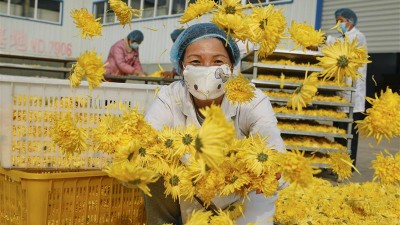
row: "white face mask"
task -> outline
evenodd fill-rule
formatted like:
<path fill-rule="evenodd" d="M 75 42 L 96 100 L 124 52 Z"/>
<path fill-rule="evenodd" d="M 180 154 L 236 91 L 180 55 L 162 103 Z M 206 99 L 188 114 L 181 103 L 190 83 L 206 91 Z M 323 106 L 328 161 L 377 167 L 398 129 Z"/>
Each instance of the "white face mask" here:
<path fill-rule="evenodd" d="M 220 66 L 209 66 L 211 67 L 197 66 L 189 65 L 184 68 L 183 74 L 185 82 L 187 86 L 189 92 L 196 98 L 200 100 L 210 100 L 215 99 L 223 95 L 225 91 L 224 88 L 225 83 L 231 74 L 230 66 L 225 64 Z"/>
<path fill-rule="evenodd" d="M 134 42 L 130 44 L 130 47 L 134 50 L 138 49 L 139 48 L 139 44 L 135 42 Z"/>
<path fill-rule="evenodd" d="M 340 23 L 340 27 L 343 34 L 347 32 L 348 30 L 348 29 L 345 22 L 341 22 L 343 23 Z"/>

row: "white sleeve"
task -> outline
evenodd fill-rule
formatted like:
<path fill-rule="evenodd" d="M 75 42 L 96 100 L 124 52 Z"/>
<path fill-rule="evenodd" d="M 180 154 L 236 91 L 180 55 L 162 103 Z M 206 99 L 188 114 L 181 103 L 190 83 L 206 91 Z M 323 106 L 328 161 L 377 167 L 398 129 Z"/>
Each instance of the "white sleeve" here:
<path fill-rule="evenodd" d="M 366 38 L 364 34 L 360 32 L 357 36 L 359 42 L 359 46 L 363 46 L 364 45 L 366 49 L 367 47 Z"/>
<path fill-rule="evenodd" d="M 169 101 L 169 99 L 162 96 L 166 96 L 167 92 L 166 88 L 161 88 L 156 98 L 147 111 L 145 116 L 145 120 L 154 128 L 157 130 L 162 130 L 163 126 L 168 126 L 172 127 L 173 116 Z"/>

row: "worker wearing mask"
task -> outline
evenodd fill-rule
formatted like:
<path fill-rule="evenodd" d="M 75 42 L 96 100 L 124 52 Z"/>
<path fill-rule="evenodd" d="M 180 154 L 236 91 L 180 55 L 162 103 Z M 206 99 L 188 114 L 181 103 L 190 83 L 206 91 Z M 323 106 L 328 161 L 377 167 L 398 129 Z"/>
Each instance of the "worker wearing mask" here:
<path fill-rule="evenodd" d="M 135 31 L 130 32 L 127 37 L 116 42 L 110 49 L 106 63 L 107 63 L 105 75 L 131 75 L 144 76 L 147 74 L 143 72 L 142 66 L 140 62 L 139 55 L 139 47 L 143 40 L 144 40 L 144 36 L 142 32 L 138 30 L 133 30 Z M 125 82 L 125 80 L 115 79 L 109 79 L 109 81 L 116 82 Z"/>
<path fill-rule="evenodd" d="M 340 29 L 342 33 L 340 37 L 334 37 L 330 35 L 327 38 L 327 45 L 334 43 L 337 39 L 344 40 L 345 35 L 349 40 L 350 42 L 357 38 L 359 45 L 357 46 L 362 46 L 364 45 L 367 50 L 366 36 L 356 28 L 358 20 L 356 13 L 352 10 L 348 8 L 343 8 L 336 10 L 334 15 L 335 17 L 336 23 L 340 22 Z M 355 105 L 353 109 L 353 120 L 355 121 L 363 119 L 363 113 L 365 110 L 366 86 L 367 67 L 366 64 L 364 66 L 359 68 L 358 71 L 362 76 L 355 80 L 355 92 L 352 93 L 348 91 L 342 91 L 337 94 L 349 100 L 351 97 Z M 355 128 L 355 124 L 353 124 L 352 129 L 352 133 L 353 137 L 351 140 L 351 158 L 353 161 L 354 166 L 356 162 L 358 144 L 358 133 Z M 335 123 L 339 128 L 347 130 L 347 123 Z M 347 147 L 347 141 L 344 139 L 336 139 L 336 141 Z M 344 112 L 349 113 L 349 107 L 342 107 L 338 109 Z M 352 80 L 349 76 L 346 80 L 346 84 L 352 85 Z"/>

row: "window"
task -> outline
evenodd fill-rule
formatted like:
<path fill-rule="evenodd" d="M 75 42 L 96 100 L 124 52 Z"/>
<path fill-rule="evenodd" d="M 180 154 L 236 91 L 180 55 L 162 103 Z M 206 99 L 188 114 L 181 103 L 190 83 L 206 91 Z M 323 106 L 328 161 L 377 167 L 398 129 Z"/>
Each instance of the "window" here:
<path fill-rule="evenodd" d="M 266 4 L 272 4 L 281 3 L 288 2 L 288 0 L 260 0 L 260 1 L 263 5 Z M 259 1 L 257 0 L 247 0 L 247 3 L 251 3 L 255 5 L 258 5 L 259 3 Z"/>
<path fill-rule="evenodd" d="M 179 14 L 183 14 L 188 5 L 195 2 L 195 0 L 122 0 L 129 6 L 135 9 L 142 9 L 142 14 L 141 18 L 151 18 L 163 16 L 170 16 Z M 101 23 L 106 24 L 118 23 L 115 13 L 111 10 L 107 0 L 100 0 L 95 2 L 94 1 L 93 13 L 96 18 L 101 18 Z M 287 3 L 293 0 L 261 0 L 262 3 Z M 242 0 L 243 3 L 250 2 L 254 4 L 258 4 L 259 0 Z M 220 5 L 221 0 L 213 0 Z M 141 19 L 137 17 L 133 19 Z"/>
<path fill-rule="evenodd" d="M 47 22 L 61 23 L 61 13 L 63 1 L 59 0 L 0 0 L 0 14 L 13 16 L 20 17 L 29 18 L 34 20 L 49 21 Z"/>
<path fill-rule="evenodd" d="M 141 17 L 136 17 L 132 19 L 148 18 L 152 18 L 161 16 L 165 16 L 179 14 L 183 13 L 187 5 L 186 0 L 123 0 L 127 5 L 135 9 L 142 9 Z M 107 0 L 102 0 L 100 1 L 94 2 L 93 13 L 96 18 L 101 18 L 101 23 L 106 24 L 119 23 L 113 11 L 110 7 Z M 189 0 L 190 3 L 196 0 Z"/>

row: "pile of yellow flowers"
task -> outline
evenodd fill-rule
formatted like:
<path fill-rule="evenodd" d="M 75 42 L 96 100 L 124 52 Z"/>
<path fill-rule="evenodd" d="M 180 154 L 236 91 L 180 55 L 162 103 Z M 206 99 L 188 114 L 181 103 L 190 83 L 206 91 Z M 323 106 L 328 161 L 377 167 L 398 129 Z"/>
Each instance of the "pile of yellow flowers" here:
<path fill-rule="evenodd" d="M 275 82 L 282 82 L 284 87 L 284 83 L 301 83 L 302 81 L 303 80 L 299 77 L 295 76 L 286 76 L 283 74 L 285 76 L 279 76 L 271 74 L 266 75 L 262 74 L 257 75 L 257 79 L 270 81 Z M 340 87 L 343 86 L 349 86 L 348 84 L 344 83 L 339 83 L 329 80 L 319 80 L 318 85 L 321 86 L 323 85 Z"/>
<path fill-rule="evenodd" d="M 332 219 L 330 213 L 336 213 L 334 220 L 339 217 L 344 221 L 354 221 L 346 217 L 356 210 L 361 215 L 368 216 L 365 221 L 373 221 L 380 217 L 380 203 L 368 201 L 364 201 L 359 204 L 357 199 L 365 199 L 375 195 L 365 191 L 363 187 L 374 188 L 382 202 L 393 201 L 400 201 L 395 197 L 398 192 L 394 185 L 398 185 L 400 181 L 399 173 L 400 169 L 400 154 L 386 157 L 381 155 L 372 163 L 376 171 L 375 178 L 383 183 L 373 183 L 342 185 L 334 187 L 328 182 L 316 181 L 312 176 L 320 171 L 312 166 L 317 161 L 310 157 L 305 157 L 304 153 L 294 149 L 284 154 L 276 151 L 265 143 L 265 139 L 257 135 L 240 140 L 234 138 L 234 132 L 233 125 L 225 120 L 223 113 L 219 107 L 212 106 L 201 111 L 206 115 L 206 119 L 202 127 L 197 128 L 193 126 L 181 127 L 174 129 L 167 127 L 157 132 L 147 125 L 138 111 L 130 110 L 129 121 L 135 121 L 128 125 L 135 128 L 131 133 L 140 133 L 140 137 L 120 138 L 121 144 L 117 141 L 115 143 L 113 156 L 113 161 L 105 170 L 109 175 L 123 182 L 128 186 L 140 188 L 146 194 L 151 195 L 151 191 L 147 185 L 163 177 L 166 190 L 165 194 L 179 201 L 183 199 L 194 201 L 199 198 L 208 206 L 215 197 L 234 194 L 246 197 L 247 193 L 253 190 L 260 190 L 268 197 L 277 191 L 278 183 L 274 174 L 282 173 L 284 179 L 293 185 L 281 192 L 277 205 L 275 220 L 283 224 L 290 224 L 294 221 L 328 221 Z M 234 220 L 240 216 L 244 206 L 236 203 L 240 210 L 235 212 L 229 210 L 213 212 L 196 211 L 192 214 L 186 224 L 196 224 L 193 220 L 202 221 L 206 224 L 212 224 L 212 220 L 228 221 L 223 224 L 235 224 Z M 348 179 L 351 174 L 351 159 L 344 151 L 328 152 L 329 157 L 325 161 L 338 175 L 342 179 Z M 344 204 L 349 204 L 341 211 L 330 211 L 325 214 L 319 213 L 327 210 L 322 204 L 332 203 L 338 201 L 333 207 L 339 207 Z M 396 205 L 382 214 L 386 221 L 392 221 L 397 216 Z M 104 138 L 115 140 L 122 135 L 114 133 L 104 133 Z M 305 205 L 313 210 L 299 217 L 298 211 Z M 314 197 L 317 189 L 325 189 L 323 197 Z M 347 190 L 358 193 L 350 197 L 345 194 Z M 337 146 L 318 146 L 324 148 L 337 148 Z M 311 140 L 310 144 L 315 144 L 317 140 Z M 129 116 L 123 113 L 120 118 Z M 303 144 L 307 140 L 298 140 Z M 311 205 L 321 205 L 315 208 Z"/>
<path fill-rule="evenodd" d="M 296 130 L 312 132 L 334 133 L 337 134 L 346 134 L 346 130 L 338 128 L 334 126 L 332 126 L 325 124 L 319 124 L 318 122 L 312 121 L 289 121 L 282 120 L 278 121 L 278 127 L 282 130 Z"/>
<path fill-rule="evenodd" d="M 347 147 L 341 145 L 341 144 L 334 142 L 322 137 L 294 136 L 296 137 L 287 137 L 283 138 L 286 146 L 287 145 L 288 148 L 298 148 L 302 147 L 320 149 L 338 149 L 345 150 L 346 148 Z"/>
<path fill-rule="evenodd" d="M 280 192 L 280 195 L 276 203 L 276 211 L 274 217 L 274 221 L 283 224 L 350 224 L 354 225 L 371 224 L 398 224 L 400 216 L 400 187 L 397 185 L 387 185 L 376 182 L 352 183 L 335 186 L 328 181 L 316 178 L 313 178 L 308 188 L 299 188 L 292 185 Z"/>
<path fill-rule="evenodd" d="M 328 95 L 320 94 L 318 93 L 317 95 L 313 97 L 313 100 L 317 101 L 328 102 L 347 103 L 350 101 L 340 96 L 334 95 Z M 290 97 L 291 93 L 282 91 L 263 91 L 267 96 L 277 98 L 287 99 Z"/>
<path fill-rule="evenodd" d="M 147 130 L 137 130 L 142 138 L 133 138 L 124 145 L 116 144 L 113 163 L 104 170 L 110 175 L 129 184 L 143 189 L 148 195 L 152 192 L 142 185 L 155 180 L 158 175 L 163 176 L 165 181 L 166 193 L 176 199 L 194 200 L 194 196 L 200 196 L 205 205 L 209 205 L 214 197 L 235 194 L 245 197 L 251 190 L 260 190 L 267 196 L 274 194 L 278 186 L 275 174 L 281 173 L 292 183 L 306 184 L 315 172 L 308 158 L 302 157 L 300 152 L 290 152 L 283 154 L 273 150 L 273 146 L 266 146 L 265 138 L 256 135 L 240 140 L 235 138 L 233 125 L 227 122 L 221 109 L 215 105 L 201 111 L 207 117 L 200 129 L 193 126 L 181 127 L 174 129 L 165 127 L 162 131 L 158 132 L 151 129 Z M 291 168 L 300 163 L 298 168 L 304 171 L 309 167 L 310 174 L 304 176 L 290 175 L 294 172 Z M 108 134 L 107 138 L 111 139 L 120 134 Z M 142 137 L 148 137 L 145 141 Z M 134 173 L 137 169 L 138 173 Z"/>
<path fill-rule="evenodd" d="M 327 117 L 341 119 L 347 118 L 347 117 L 346 113 L 337 111 L 332 109 L 304 109 L 301 111 L 290 109 L 286 107 L 273 105 L 273 108 L 276 113 L 280 113 L 284 114 L 293 115 L 291 114 L 297 115 L 312 116 L 323 117 Z"/>

